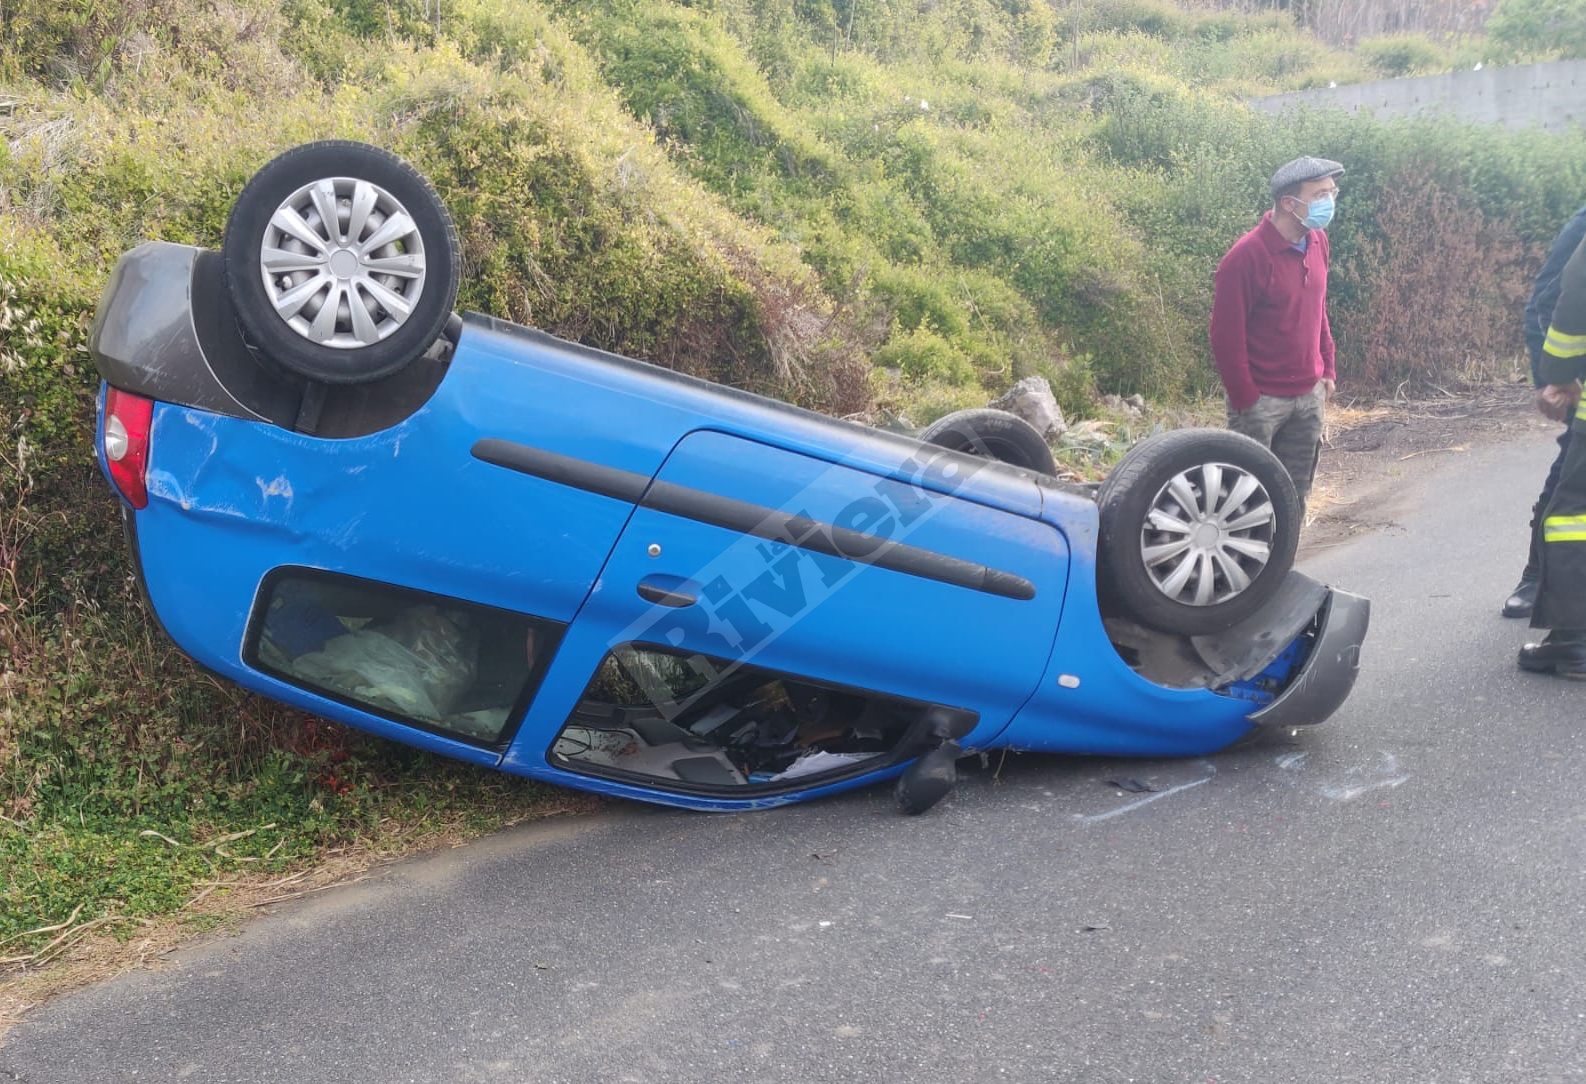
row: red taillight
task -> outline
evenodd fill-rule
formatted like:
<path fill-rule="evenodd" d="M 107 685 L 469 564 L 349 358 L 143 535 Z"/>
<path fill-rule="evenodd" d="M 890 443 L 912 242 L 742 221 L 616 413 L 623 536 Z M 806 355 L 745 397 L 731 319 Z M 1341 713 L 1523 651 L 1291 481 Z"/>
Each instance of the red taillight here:
<path fill-rule="evenodd" d="M 123 496 L 134 508 L 141 509 L 147 505 L 146 471 L 148 462 L 153 401 L 112 387 L 108 389 L 105 405 L 103 452 L 113 481 Z"/>

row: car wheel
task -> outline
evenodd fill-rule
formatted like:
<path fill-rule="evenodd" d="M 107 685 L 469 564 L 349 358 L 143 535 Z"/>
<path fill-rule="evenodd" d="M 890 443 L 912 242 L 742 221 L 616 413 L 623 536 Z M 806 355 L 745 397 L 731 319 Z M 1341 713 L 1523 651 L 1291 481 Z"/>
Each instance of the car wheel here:
<path fill-rule="evenodd" d="M 1220 631 L 1251 615 L 1270 599 L 1292 567 L 1300 526 L 1300 504 L 1292 482 L 1282 464 L 1262 444 L 1231 431 L 1187 428 L 1145 438 L 1125 455 L 1099 489 L 1100 522 L 1098 564 L 1104 605 L 1163 632 L 1192 636 Z"/>
<path fill-rule="evenodd" d="M 1055 461 L 1051 450 L 1038 430 L 1021 418 L 1008 412 L 991 408 L 961 410 L 947 415 L 928 426 L 918 437 L 924 442 L 972 455 L 993 459 L 1043 474 L 1055 473 Z"/>
<path fill-rule="evenodd" d="M 322 141 L 289 149 L 259 170 L 239 195 L 228 221 L 222 252 L 225 281 L 246 339 L 256 351 L 294 373 L 327 384 L 354 384 L 376 380 L 402 369 L 436 342 L 451 315 L 460 276 L 459 247 L 454 225 L 437 193 L 419 173 L 397 156 L 375 147 L 349 141 Z"/>

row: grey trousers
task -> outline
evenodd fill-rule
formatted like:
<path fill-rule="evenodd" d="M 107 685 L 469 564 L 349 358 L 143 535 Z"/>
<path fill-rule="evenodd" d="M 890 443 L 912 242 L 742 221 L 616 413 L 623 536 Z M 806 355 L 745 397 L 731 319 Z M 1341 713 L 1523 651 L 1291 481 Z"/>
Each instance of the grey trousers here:
<path fill-rule="evenodd" d="M 1269 447 L 1288 471 L 1303 505 L 1313 482 L 1319 454 L 1324 415 L 1325 386 L 1320 381 L 1311 392 L 1298 397 L 1280 397 L 1263 395 L 1245 411 L 1229 411 L 1228 426 L 1234 431 L 1250 437 Z"/>

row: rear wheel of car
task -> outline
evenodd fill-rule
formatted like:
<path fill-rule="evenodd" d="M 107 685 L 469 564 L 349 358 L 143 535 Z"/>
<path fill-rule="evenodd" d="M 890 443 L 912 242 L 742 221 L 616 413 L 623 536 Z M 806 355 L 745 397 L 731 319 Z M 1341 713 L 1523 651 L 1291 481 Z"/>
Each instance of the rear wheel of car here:
<path fill-rule="evenodd" d="M 1267 448 L 1244 436 L 1223 430 L 1185 429 L 1147 437 L 1126 454 L 1100 488 L 1097 498 L 1100 509 L 1098 564 L 1104 606 L 1148 626 L 1174 634 L 1195 635 L 1219 632 L 1255 612 L 1274 595 L 1292 566 L 1300 528 L 1300 503 L 1286 470 Z"/>
<path fill-rule="evenodd" d="M 261 168 L 241 192 L 229 218 L 222 251 L 225 281 L 246 339 L 257 352 L 296 374 L 327 384 L 354 384 L 377 380 L 400 370 L 422 354 L 438 339 L 451 315 L 460 276 L 459 246 L 453 222 L 434 188 L 405 161 L 382 149 L 349 141 L 321 141 L 290 149 Z"/>
<path fill-rule="evenodd" d="M 993 459 L 1040 473 L 1051 474 L 1055 472 L 1055 461 L 1051 450 L 1042 436 L 1033 426 L 1014 414 L 992 408 L 958 410 L 929 425 L 919 436 L 922 441 L 972 455 Z"/>

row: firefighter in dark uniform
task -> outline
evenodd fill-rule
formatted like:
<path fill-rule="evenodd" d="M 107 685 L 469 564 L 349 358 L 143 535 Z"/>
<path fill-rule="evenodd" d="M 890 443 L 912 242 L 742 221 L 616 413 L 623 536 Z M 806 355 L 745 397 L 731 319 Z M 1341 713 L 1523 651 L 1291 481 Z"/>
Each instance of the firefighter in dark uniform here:
<path fill-rule="evenodd" d="M 1586 236 L 1586 205 L 1569 219 L 1551 244 L 1547 258 L 1538 273 L 1523 316 L 1524 335 L 1533 381 L 1538 388 L 1542 386 L 1539 369 L 1549 323 L 1560 293 L 1562 272 L 1572 254 Z M 1566 423 L 1558 437 L 1559 450 L 1533 509 L 1530 526 L 1532 535 L 1527 562 L 1518 583 L 1501 608 L 1501 615 L 1507 618 L 1530 617 L 1535 602 L 1540 564 L 1538 523 L 1556 485 L 1568 449 L 1570 425 Z"/>
<path fill-rule="evenodd" d="M 1521 669 L 1586 680 L 1586 410 L 1581 403 L 1581 378 L 1586 375 L 1586 243 L 1579 243 L 1564 269 L 1538 369 L 1538 406 L 1544 414 L 1559 421 L 1572 416 L 1572 435 L 1556 485 L 1542 515 L 1537 530 L 1541 568 L 1531 626 L 1551 630 L 1542 643 L 1523 646 L 1518 657 Z"/>

